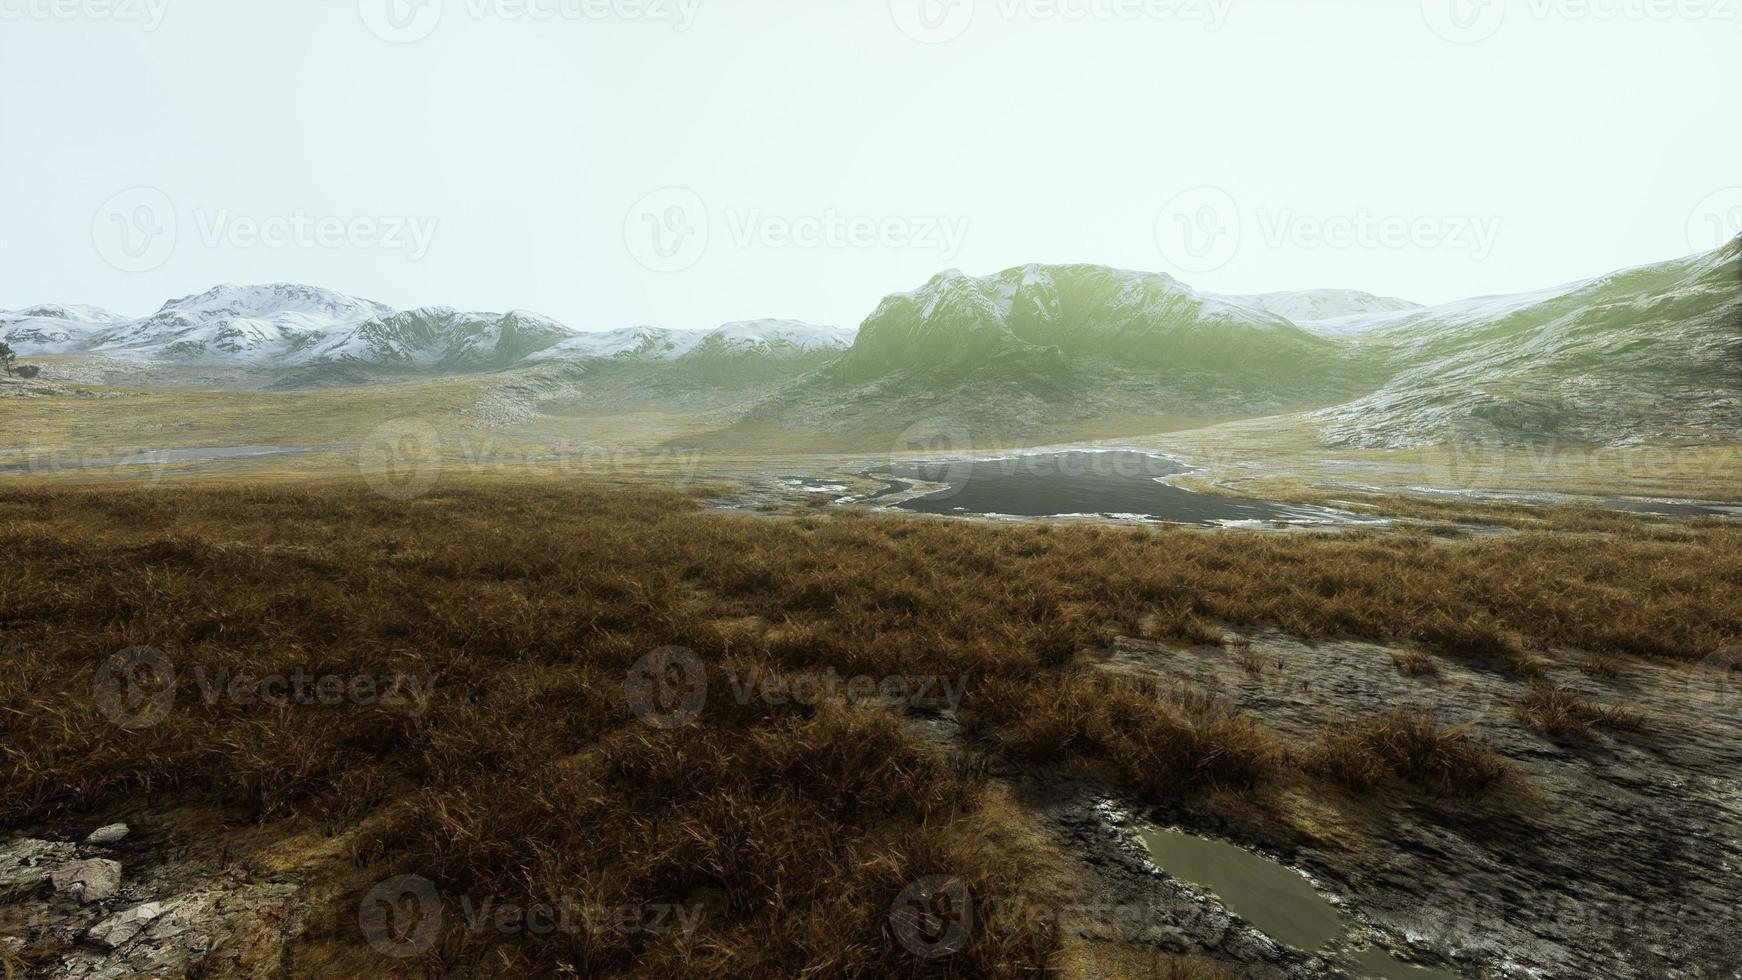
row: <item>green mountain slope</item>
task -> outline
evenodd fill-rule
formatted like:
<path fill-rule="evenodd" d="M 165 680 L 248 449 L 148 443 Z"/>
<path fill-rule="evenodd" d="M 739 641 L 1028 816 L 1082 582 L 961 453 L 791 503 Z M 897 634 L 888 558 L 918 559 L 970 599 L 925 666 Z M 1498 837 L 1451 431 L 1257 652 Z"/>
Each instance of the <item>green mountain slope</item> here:
<path fill-rule="evenodd" d="M 1479 299 L 1378 318 L 1360 344 L 1371 359 L 1388 364 L 1393 376 L 1378 392 L 1319 414 L 1328 440 L 1334 445 L 1377 447 L 1457 440 L 1485 443 L 1552 442 L 1605 443 L 1672 440 L 1725 441 L 1742 436 L 1742 240 L 1710 253 L 1620 272 L 1594 280 L 1518 296 Z"/>
<path fill-rule="evenodd" d="M 862 325 L 850 350 L 831 366 L 775 393 L 746 412 L 747 425 L 798 426 L 831 433 L 889 433 L 922 418 L 985 443 L 1071 435 L 1132 420 L 1133 432 L 1164 417 L 1195 421 L 1271 414 L 1334 404 L 1372 389 L 1371 372 L 1361 370 L 1350 345 L 1304 331 L 1284 318 L 1197 292 L 1168 276 L 1087 265 L 1029 265 L 982 278 L 946 271 L 915 291 L 888 296 Z"/>

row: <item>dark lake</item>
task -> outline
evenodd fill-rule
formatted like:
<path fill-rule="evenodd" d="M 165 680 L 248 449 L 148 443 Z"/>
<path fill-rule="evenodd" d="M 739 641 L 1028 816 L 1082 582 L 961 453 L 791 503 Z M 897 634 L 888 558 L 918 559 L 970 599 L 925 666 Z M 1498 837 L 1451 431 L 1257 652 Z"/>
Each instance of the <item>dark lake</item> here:
<path fill-rule="evenodd" d="M 914 489 L 917 484 L 945 484 L 945 489 L 895 502 L 895 506 L 915 512 L 947 515 L 976 514 L 1027 517 L 1086 515 L 1137 517 L 1175 523 L 1218 525 L 1234 522 L 1339 522 L 1357 519 L 1352 515 L 1325 509 L 1200 493 L 1168 485 L 1165 478 L 1191 471 L 1189 466 L 1167 457 L 1132 451 L 1069 451 L 1023 455 L 893 462 L 862 474 L 891 484 L 869 499 L 897 497 Z"/>

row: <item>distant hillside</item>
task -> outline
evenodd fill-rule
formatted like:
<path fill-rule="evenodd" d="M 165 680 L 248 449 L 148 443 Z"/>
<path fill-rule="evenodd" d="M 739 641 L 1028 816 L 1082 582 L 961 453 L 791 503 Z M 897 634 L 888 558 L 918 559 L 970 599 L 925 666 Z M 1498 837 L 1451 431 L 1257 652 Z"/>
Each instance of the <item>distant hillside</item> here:
<path fill-rule="evenodd" d="M 1389 366 L 1391 378 L 1379 391 L 1320 413 L 1328 441 L 1343 446 L 1397 446 L 1456 439 L 1483 442 L 1613 442 L 1672 439 L 1733 440 L 1742 435 L 1742 242 L 1742 237 L 1711 253 L 1620 272 L 1600 278 L 1521 295 L 1485 298 L 1368 319 L 1362 348 Z"/>
<path fill-rule="evenodd" d="M 1329 405 L 1370 390 L 1376 379 L 1357 365 L 1348 345 L 1310 334 L 1284 318 L 1195 291 L 1169 276 L 1084 265 L 1031 265 L 980 278 L 946 271 L 914 291 L 888 296 L 864 323 L 850 350 L 830 367 L 774 394 L 747 412 L 748 426 L 804 425 L 814 432 L 896 432 L 921 417 L 993 442 L 1074 433 L 1086 426 L 1144 425 L 1162 417 L 1190 420 L 1248 417 Z"/>
<path fill-rule="evenodd" d="M 0 336 L 24 356 L 101 354 L 84 376 L 218 387 L 354 386 L 407 378 L 501 372 L 502 418 L 524 419 L 543 411 L 597 412 L 630 405 L 707 414 L 710 424 L 785 447 L 858 448 L 922 422 L 992 444 L 1154 432 L 1161 428 L 1307 412 L 1334 446 L 1380 448 L 1447 442 L 1567 444 L 1742 439 L 1742 238 L 1716 251 L 1536 292 L 1427 307 L 1344 289 L 1225 297 L 1199 292 L 1169 276 L 1086 265 L 1029 265 L 980 278 L 946 271 L 913 291 L 888 296 L 855 332 L 785 320 L 740 321 L 709 330 L 628 329 L 582 333 L 535 313 L 468 313 L 438 307 L 403 311 L 308 285 L 220 286 L 136 320 L 86 306 L 43 306 L 0 315 Z"/>
<path fill-rule="evenodd" d="M 1196 292 L 1166 274 L 1129 272 L 1088 265 L 1054 266 L 1031 265 L 976 279 L 953 270 L 935 277 L 919 290 L 888 296 L 863 324 L 854 345 L 836 370 L 848 382 L 869 380 L 900 371 L 916 370 L 935 375 L 959 375 L 1024 366 L 1052 369 L 1093 361 L 1249 382 L 1262 373 L 1275 383 L 1291 383 L 1279 375 L 1326 365 L 1333 359 L 1331 345 L 1278 316 Z"/>

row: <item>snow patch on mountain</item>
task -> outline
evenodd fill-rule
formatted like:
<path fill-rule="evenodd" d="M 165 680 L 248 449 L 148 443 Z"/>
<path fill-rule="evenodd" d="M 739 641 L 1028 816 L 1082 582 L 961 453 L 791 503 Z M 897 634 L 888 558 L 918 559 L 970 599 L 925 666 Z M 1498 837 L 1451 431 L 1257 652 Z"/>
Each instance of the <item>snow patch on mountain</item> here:
<path fill-rule="evenodd" d="M 664 329 L 645 326 L 576 335 L 532 357 L 536 360 L 571 358 L 612 360 L 675 361 L 703 352 L 789 356 L 847 350 L 855 337 L 852 331 L 789 320 L 767 319 L 730 323 L 711 330 Z"/>
<path fill-rule="evenodd" d="M 1223 296 L 1219 298 L 1232 303 L 1276 314 L 1297 323 L 1318 325 L 1327 321 L 1341 322 L 1346 318 L 1376 314 L 1385 314 L 1420 309 L 1421 305 L 1404 299 L 1380 296 L 1358 290 L 1336 289 L 1311 290 Z"/>

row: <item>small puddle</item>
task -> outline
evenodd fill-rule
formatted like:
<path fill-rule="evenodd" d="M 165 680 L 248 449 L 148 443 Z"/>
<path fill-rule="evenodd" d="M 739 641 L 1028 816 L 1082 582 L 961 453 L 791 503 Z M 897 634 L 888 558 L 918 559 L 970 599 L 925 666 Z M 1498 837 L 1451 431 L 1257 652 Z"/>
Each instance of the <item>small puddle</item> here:
<path fill-rule="evenodd" d="M 1320 953 L 1354 975 L 1369 980 L 1458 980 L 1455 974 L 1402 962 L 1383 949 L 1370 946 L 1349 953 L 1334 948 L 1350 935 L 1350 924 L 1301 874 L 1237 846 L 1176 831 L 1144 826 L 1138 835 L 1156 865 L 1174 877 L 1211 892 L 1224 907 L 1276 941 L 1304 952 Z"/>

